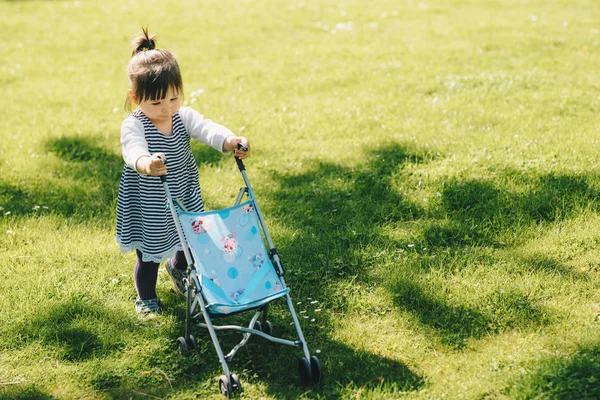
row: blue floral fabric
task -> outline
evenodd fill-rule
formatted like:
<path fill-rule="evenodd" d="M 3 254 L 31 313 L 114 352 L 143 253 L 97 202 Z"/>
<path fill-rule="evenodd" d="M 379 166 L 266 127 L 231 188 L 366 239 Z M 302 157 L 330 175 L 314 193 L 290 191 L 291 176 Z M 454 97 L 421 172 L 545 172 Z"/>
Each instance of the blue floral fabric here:
<path fill-rule="evenodd" d="M 178 209 L 179 219 L 196 264 L 208 310 L 213 314 L 228 314 L 260 306 L 285 295 L 290 289 L 284 287 L 270 260 L 258 221 L 253 200 L 235 206 L 219 210 L 204 212 L 186 212 Z"/>

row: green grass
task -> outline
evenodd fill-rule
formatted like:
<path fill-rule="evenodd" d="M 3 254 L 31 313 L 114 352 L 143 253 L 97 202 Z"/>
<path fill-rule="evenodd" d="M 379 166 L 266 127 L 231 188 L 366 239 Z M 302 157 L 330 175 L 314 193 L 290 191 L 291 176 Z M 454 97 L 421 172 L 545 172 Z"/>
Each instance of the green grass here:
<path fill-rule="evenodd" d="M 220 398 L 216 380 L 222 371 L 207 333 L 198 329 L 199 350 L 189 358 L 179 356 L 175 344 L 185 321 L 184 307 L 163 271 L 157 289 L 165 304 L 165 315 L 154 322 L 139 322 L 133 309 L 132 254 L 121 254 L 114 240 L 115 196 L 122 167 L 119 139 L 127 83 L 125 73 L 130 40 L 144 24 L 158 34 L 159 45 L 174 51 L 182 67 L 187 104 L 252 140 L 253 154 L 246 164 L 260 206 L 287 270 L 286 276 L 310 348 L 323 363 L 324 381 L 320 387 L 302 387 L 296 370 L 298 350 L 252 339 L 229 365 L 241 378 L 246 398 L 390 399 L 511 399 L 598 398 L 600 327 L 594 312 L 600 308 L 600 165 L 598 161 L 600 120 L 600 5 L 590 0 L 531 0 L 325 1 L 204 1 L 164 2 L 0 0 L 0 284 L 0 398 L 17 399 L 167 399 Z M 242 181 L 232 160 L 195 143 L 205 201 L 211 209 L 231 205 Z M 275 304 L 270 317 L 278 334 L 294 334 L 285 305 Z M 224 347 L 238 343 L 235 335 L 223 335 Z"/>

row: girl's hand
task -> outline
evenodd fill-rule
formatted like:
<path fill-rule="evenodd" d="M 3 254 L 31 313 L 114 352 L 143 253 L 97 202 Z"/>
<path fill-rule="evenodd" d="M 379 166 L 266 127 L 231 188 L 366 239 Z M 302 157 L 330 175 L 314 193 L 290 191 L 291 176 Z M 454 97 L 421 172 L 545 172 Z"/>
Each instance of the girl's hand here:
<path fill-rule="evenodd" d="M 156 153 L 150 156 L 144 156 L 139 158 L 136 165 L 137 165 L 138 171 L 144 174 L 154 176 L 159 176 L 166 175 L 167 169 L 165 162 L 165 153 Z"/>
<path fill-rule="evenodd" d="M 232 135 L 232 136 L 227 137 L 224 143 L 223 150 L 226 152 L 234 152 L 234 156 L 240 159 L 244 159 L 249 156 L 250 150 L 250 145 L 248 140 L 244 137 Z M 240 144 L 248 150 L 238 149 L 238 144 Z"/>

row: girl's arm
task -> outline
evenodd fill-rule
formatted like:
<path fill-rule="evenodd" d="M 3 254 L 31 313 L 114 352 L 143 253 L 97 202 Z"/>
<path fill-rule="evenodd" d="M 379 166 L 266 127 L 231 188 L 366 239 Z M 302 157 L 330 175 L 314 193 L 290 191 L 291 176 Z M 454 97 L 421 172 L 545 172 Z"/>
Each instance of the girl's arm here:
<path fill-rule="evenodd" d="M 150 155 L 147 142 L 145 138 L 143 124 L 136 118 L 130 116 L 124 120 L 121 129 L 121 134 L 122 152 L 125 163 L 132 169 L 142 174 L 147 175 L 159 176 L 166 174 L 166 167 L 160 158 L 160 154 Z"/>
<path fill-rule="evenodd" d="M 148 149 L 148 145 L 144 135 L 144 130 L 143 125 L 136 117 L 128 116 L 123 122 L 121 129 L 121 136 L 122 152 L 125 163 L 132 169 L 137 171 L 136 165 L 139 158 L 145 156 L 150 156 Z"/>
<path fill-rule="evenodd" d="M 180 115 L 185 127 L 191 137 L 208 145 L 223 153 L 228 153 L 233 151 L 236 156 L 242 159 L 248 156 L 250 147 L 247 138 L 236 136 L 230 129 L 209 119 L 205 119 L 200 113 L 189 107 L 180 107 Z M 242 143 L 249 151 L 237 150 L 237 143 Z"/>

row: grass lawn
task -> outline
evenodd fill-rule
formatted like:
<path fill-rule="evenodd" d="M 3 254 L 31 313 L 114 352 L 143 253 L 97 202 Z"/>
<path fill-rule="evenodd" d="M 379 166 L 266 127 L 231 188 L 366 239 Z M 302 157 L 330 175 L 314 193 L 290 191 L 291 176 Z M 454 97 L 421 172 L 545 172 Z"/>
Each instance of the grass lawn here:
<path fill-rule="evenodd" d="M 121 254 L 114 240 L 116 193 L 123 164 L 119 140 L 131 39 L 145 24 L 158 35 L 158 44 L 176 54 L 183 72 L 186 104 L 252 140 L 253 154 L 245 163 L 264 216 L 287 270 L 286 277 L 310 350 L 321 359 L 324 376 L 321 386 L 303 387 L 297 371 L 298 350 L 252 338 L 230 364 L 250 399 L 571 399 L 600 398 L 600 324 L 594 315 L 600 307 L 600 142 L 600 3 L 592 0 L 339 0 L 74 1 L 0 0 L 0 373 L 0 399 L 166 399 L 221 398 L 216 381 L 222 370 L 206 330 L 194 331 L 200 349 L 190 357 L 179 356 L 174 340 L 183 333 L 185 310 L 164 269 L 159 276 L 158 292 L 166 306 L 162 318 L 141 322 L 134 313 L 133 253 Z M 205 202 L 210 209 L 230 206 L 243 182 L 232 159 L 196 143 L 193 147 L 200 171 Z M 278 335 L 294 334 L 284 303 L 272 307 L 271 320 Z M 224 346 L 238 343 L 236 335 L 223 335 Z"/>

